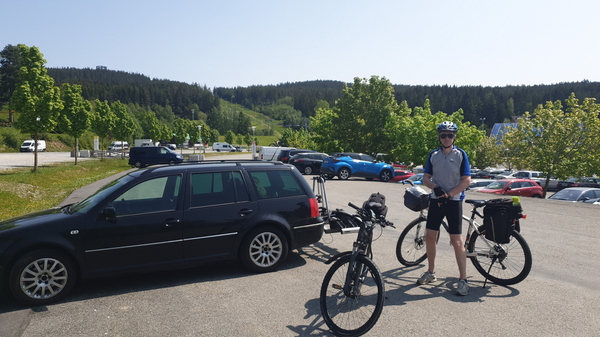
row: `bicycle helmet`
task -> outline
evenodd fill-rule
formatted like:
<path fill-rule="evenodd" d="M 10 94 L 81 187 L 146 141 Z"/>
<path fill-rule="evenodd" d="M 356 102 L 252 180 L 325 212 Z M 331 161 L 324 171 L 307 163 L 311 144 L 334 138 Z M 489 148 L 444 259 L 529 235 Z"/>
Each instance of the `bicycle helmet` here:
<path fill-rule="evenodd" d="M 444 121 L 438 125 L 437 130 L 438 133 L 445 132 L 451 132 L 456 133 L 458 130 L 458 128 L 455 123 L 454 123 L 450 121 Z"/>

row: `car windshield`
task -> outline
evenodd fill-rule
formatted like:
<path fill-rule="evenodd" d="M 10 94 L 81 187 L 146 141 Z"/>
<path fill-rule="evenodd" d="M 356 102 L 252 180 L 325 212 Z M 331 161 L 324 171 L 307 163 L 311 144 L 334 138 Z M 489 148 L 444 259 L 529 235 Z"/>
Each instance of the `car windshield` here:
<path fill-rule="evenodd" d="M 486 189 L 503 189 L 508 183 L 509 182 L 501 181 L 496 181 L 498 182 L 493 182 L 486 186 Z"/>
<path fill-rule="evenodd" d="M 567 189 L 563 189 L 563 190 L 557 192 L 551 196 L 550 195 L 549 199 L 562 200 L 572 201 L 576 201 L 581 193 L 581 191 L 571 190 Z"/>
<path fill-rule="evenodd" d="M 407 180 L 416 181 L 420 180 L 421 178 L 422 180 L 423 175 L 421 174 L 418 174 L 414 175 L 408 178 Z"/>
<path fill-rule="evenodd" d="M 106 198 L 110 194 L 114 191 L 135 178 L 127 175 L 111 182 L 103 187 L 95 193 L 87 198 L 78 203 L 73 205 L 70 210 L 70 213 L 81 212 L 85 212 L 102 200 Z"/>

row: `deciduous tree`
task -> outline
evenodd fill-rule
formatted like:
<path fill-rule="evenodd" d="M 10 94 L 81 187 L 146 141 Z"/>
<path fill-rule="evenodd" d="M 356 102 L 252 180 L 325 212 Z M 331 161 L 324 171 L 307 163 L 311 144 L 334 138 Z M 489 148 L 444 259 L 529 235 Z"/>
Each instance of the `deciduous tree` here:
<path fill-rule="evenodd" d="M 596 103 L 595 99 L 587 98 L 581 104 L 573 92 L 565 101 L 566 109 L 560 101 L 548 102 L 544 105 L 538 105 L 533 114 L 525 113 L 525 119 L 520 120 L 516 128 L 504 135 L 505 144 L 511 144 L 518 155 L 515 159 L 518 166 L 540 171 L 545 173 L 547 177 L 546 183 L 542 186 L 546 192 L 548 180 L 552 176 L 565 179 L 569 176 L 587 176 L 598 173 L 598 165 L 600 161 L 600 143 L 597 139 L 600 132 L 600 121 L 598 117 L 600 113 L 600 105 Z"/>
<path fill-rule="evenodd" d="M 115 139 L 122 141 L 126 141 L 131 142 L 133 134 L 136 129 L 136 124 L 134 120 L 128 111 L 127 107 L 119 101 L 111 103 L 111 109 L 114 115 L 115 119 L 115 124 L 112 130 L 112 134 Z M 121 146 L 121 155 L 123 158 L 125 150 L 124 146 Z"/>
<path fill-rule="evenodd" d="M 91 129 L 98 135 L 100 142 L 100 148 L 102 151 L 105 147 L 104 140 L 110 136 L 112 130 L 115 128 L 116 118 L 114 114 L 111 110 L 109 103 L 106 101 L 95 100 L 95 108 L 91 122 Z M 104 150 L 101 153 L 101 159 L 104 160 Z"/>
<path fill-rule="evenodd" d="M 73 85 L 66 83 L 61 86 L 61 96 L 63 103 L 63 109 L 59 116 L 59 126 L 61 130 L 75 139 L 74 149 L 75 165 L 78 163 L 79 147 L 79 139 L 85 131 L 89 129 L 91 124 L 91 105 L 88 100 L 84 100 L 81 94 L 82 88 L 80 85 Z"/>
<path fill-rule="evenodd" d="M 21 132 L 31 134 L 35 142 L 34 153 L 34 166 L 33 171 L 37 172 L 38 160 L 37 142 L 40 138 L 41 134 L 53 131 L 57 124 L 58 113 L 62 110 L 63 106 L 60 96 L 60 89 L 54 85 L 54 80 L 48 75 L 45 66 L 46 61 L 37 47 L 29 47 L 20 43 L 18 46 L 20 58 L 19 82 L 11 98 L 10 108 L 20 113 L 20 117 L 15 123 L 15 127 L 21 130 Z"/>

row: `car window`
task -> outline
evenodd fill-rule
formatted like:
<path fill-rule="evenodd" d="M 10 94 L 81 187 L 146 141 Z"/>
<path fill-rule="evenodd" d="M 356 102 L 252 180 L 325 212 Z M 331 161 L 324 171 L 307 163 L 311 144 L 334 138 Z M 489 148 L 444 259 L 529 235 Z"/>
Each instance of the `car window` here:
<path fill-rule="evenodd" d="M 499 181 L 498 182 L 494 182 L 488 185 L 486 188 L 491 189 L 500 189 L 504 188 L 507 184 L 507 182 Z"/>
<path fill-rule="evenodd" d="M 375 160 L 372 156 L 364 154 L 362 154 L 361 156 L 360 154 L 361 160 L 372 162 Z"/>
<path fill-rule="evenodd" d="M 596 194 L 594 190 L 589 190 L 585 192 L 584 192 L 578 200 L 582 200 L 586 198 L 590 199 L 594 199 Z"/>
<path fill-rule="evenodd" d="M 199 173 L 192 174 L 191 183 L 191 188 L 190 207 L 196 207 L 220 204 L 228 203 L 249 201 L 248 192 L 240 171 L 231 172 L 227 172 L 221 172 Z"/>
<path fill-rule="evenodd" d="M 173 175 L 175 176 L 161 177 L 152 179 L 139 183 L 120 195 L 112 201 L 109 205 L 115 208 L 117 216 L 166 211 L 171 211 L 176 209 L 181 185 L 181 175 Z"/>
<path fill-rule="evenodd" d="M 305 193 L 300 185 L 293 175 L 291 171 L 287 170 L 269 170 L 267 171 L 253 171 L 249 173 L 256 188 L 259 199 L 265 199 L 300 195 L 304 195 Z"/>
<path fill-rule="evenodd" d="M 520 187 L 531 187 L 535 186 L 535 184 L 531 182 L 520 182 Z"/>

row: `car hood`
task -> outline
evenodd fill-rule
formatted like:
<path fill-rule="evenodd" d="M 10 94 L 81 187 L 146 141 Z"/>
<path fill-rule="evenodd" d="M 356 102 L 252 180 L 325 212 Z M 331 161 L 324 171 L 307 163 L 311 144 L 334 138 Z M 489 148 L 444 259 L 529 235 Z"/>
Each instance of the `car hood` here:
<path fill-rule="evenodd" d="M 0 221 L 0 232 L 8 230 L 19 227 L 30 226 L 38 225 L 42 223 L 52 221 L 60 218 L 70 216 L 62 212 L 59 207 L 31 213 L 23 215 Z"/>

